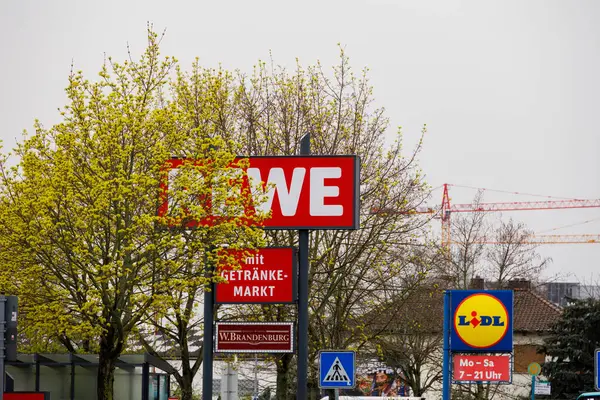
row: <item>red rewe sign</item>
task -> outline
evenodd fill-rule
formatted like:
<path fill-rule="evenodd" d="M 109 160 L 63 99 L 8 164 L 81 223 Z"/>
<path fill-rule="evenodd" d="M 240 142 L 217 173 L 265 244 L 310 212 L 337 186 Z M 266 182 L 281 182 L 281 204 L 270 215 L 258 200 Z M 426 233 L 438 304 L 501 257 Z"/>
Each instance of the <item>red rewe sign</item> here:
<path fill-rule="evenodd" d="M 508 383 L 512 383 L 512 374 L 510 361 L 511 355 L 469 355 L 455 354 L 453 357 L 453 380 L 456 382 L 481 382 Z"/>
<path fill-rule="evenodd" d="M 297 264 L 296 249 L 291 247 L 279 248 L 259 248 L 250 252 L 231 250 L 223 250 L 230 253 L 235 257 L 242 257 L 246 259 L 240 261 L 241 269 L 234 270 L 227 266 L 219 266 L 218 270 L 221 276 L 226 279 L 229 283 L 217 283 L 215 291 L 215 303 L 227 304 L 244 303 L 292 303 L 296 301 L 296 278 Z"/>
<path fill-rule="evenodd" d="M 257 156 L 247 158 L 250 166 L 242 171 L 245 184 L 262 200 L 258 203 L 253 203 L 254 210 L 246 210 L 247 213 L 258 211 L 265 214 L 271 213 L 270 218 L 264 221 L 263 228 L 269 229 L 359 229 L 359 186 L 360 162 L 358 156 Z M 181 159 L 171 159 L 166 162 L 164 169 L 167 177 L 161 184 L 162 192 L 161 205 L 158 211 L 159 216 L 169 216 L 169 173 L 181 166 L 185 160 Z M 213 219 L 208 218 L 204 221 L 196 221 L 192 225 L 210 224 Z M 215 204 L 214 210 L 219 210 Z"/>
<path fill-rule="evenodd" d="M 293 353 L 294 349 L 293 322 L 287 322 L 257 323 L 247 322 L 216 322 L 215 347 L 215 352 L 258 353 Z"/>

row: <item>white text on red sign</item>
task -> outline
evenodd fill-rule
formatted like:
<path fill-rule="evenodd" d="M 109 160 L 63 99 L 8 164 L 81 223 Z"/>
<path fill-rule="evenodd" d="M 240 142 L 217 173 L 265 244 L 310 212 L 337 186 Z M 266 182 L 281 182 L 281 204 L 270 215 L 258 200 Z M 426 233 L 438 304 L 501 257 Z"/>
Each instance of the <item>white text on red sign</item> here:
<path fill-rule="evenodd" d="M 504 355 L 481 356 L 477 355 L 467 355 L 455 354 L 453 357 L 453 381 L 471 382 L 475 381 L 480 382 L 511 382 L 511 377 L 510 356 Z"/>
<path fill-rule="evenodd" d="M 261 198 L 262 202 L 254 204 L 254 210 L 266 215 L 270 212 L 271 216 L 262 223 L 265 228 L 278 229 L 296 229 L 303 228 L 326 229 L 357 229 L 359 222 L 358 209 L 359 162 L 356 156 L 312 156 L 308 157 L 248 157 L 250 167 L 242 171 L 234 172 L 237 176 L 241 173 L 251 191 Z M 169 212 L 169 181 L 184 161 L 180 159 L 168 160 L 165 168 L 168 172 L 166 181 L 161 185 L 165 192 L 159 212 L 159 216 L 167 216 Z M 219 216 L 219 210 L 224 207 L 212 203 L 213 216 Z M 196 221 L 196 223 L 211 223 L 212 217 L 204 221 Z"/>
<path fill-rule="evenodd" d="M 239 270 L 234 270 L 225 266 L 219 267 L 221 277 L 227 280 L 227 283 L 219 283 L 216 287 L 216 303 L 291 303 L 295 301 L 296 289 L 295 285 L 296 263 L 295 248 L 264 248 L 251 251 L 255 254 L 244 257 Z M 240 251 L 228 251 L 235 256 L 241 255 Z"/>

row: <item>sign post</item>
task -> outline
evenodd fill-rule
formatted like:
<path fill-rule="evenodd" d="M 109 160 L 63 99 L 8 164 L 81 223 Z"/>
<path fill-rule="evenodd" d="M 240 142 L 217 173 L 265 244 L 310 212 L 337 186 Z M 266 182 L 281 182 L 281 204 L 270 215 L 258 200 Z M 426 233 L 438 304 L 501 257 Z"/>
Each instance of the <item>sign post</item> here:
<path fill-rule="evenodd" d="M 510 366 L 510 359 L 513 349 L 513 292 L 509 290 L 447 290 L 444 296 L 443 346 L 442 395 L 442 400 L 450 400 L 451 385 L 453 376 L 456 382 L 491 382 L 501 384 L 507 384 L 512 382 L 512 372 Z M 454 368 L 451 367 L 454 359 Z"/>
<path fill-rule="evenodd" d="M 251 200 L 243 211 L 249 216 L 257 212 L 270 216 L 262 222 L 262 229 L 287 230 L 299 230 L 298 260 L 299 267 L 297 300 L 298 308 L 297 399 L 308 399 L 308 314 L 309 230 L 352 230 L 360 228 L 360 158 L 355 155 L 310 155 L 310 133 L 300 139 L 300 156 L 259 156 L 237 157 L 226 172 L 242 178 L 242 188 L 240 196 L 257 192 L 264 201 L 255 203 Z M 177 176 L 179 168 L 189 165 L 200 165 L 208 160 L 194 160 L 179 158 L 173 158 L 166 161 L 162 171 L 165 177 L 160 184 L 161 191 L 158 216 L 164 219 L 166 226 L 191 229 L 214 224 L 229 217 L 223 214 L 219 205 L 207 204 L 211 212 L 197 220 L 191 219 L 188 211 L 174 203 L 168 187 Z M 213 326 L 214 290 L 204 292 L 204 322 L 203 398 L 209 400 L 212 396 Z M 276 291 L 275 285 L 254 285 L 246 283 L 232 288 L 234 297 L 245 300 L 251 297 L 262 297 L 253 303 L 259 303 Z M 214 266 L 206 265 L 206 276 L 211 278 Z M 247 167 L 241 167 L 238 161 L 247 159 Z M 221 295 L 228 296 L 221 289 Z M 283 304 L 288 301 L 276 301 Z M 241 276 L 236 273 L 233 278 Z"/>
<path fill-rule="evenodd" d="M 595 374 L 594 372 L 595 382 L 595 389 L 600 392 L 600 348 L 595 350 L 594 357 L 594 366 Z"/>
<path fill-rule="evenodd" d="M 539 363 L 535 362 L 528 364 L 528 372 L 531 376 L 532 377 L 531 390 L 531 400 L 535 400 L 536 388 L 536 378 L 541 372 L 541 367 Z"/>
<path fill-rule="evenodd" d="M 451 300 L 451 291 L 445 291 L 444 296 L 444 310 L 443 333 L 443 376 L 442 399 L 445 400 L 450 400 L 451 396 L 451 376 L 450 365 L 451 361 L 450 338 L 451 314 L 450 306 Z"/>
<path fill-rule="evenodd" d="M 336 351 L 328 350 L 319 352 L 319 387 L 323 389 L 349 389 L 355 387 L 355 369 L 356 359 L 354 351 Z"/>
<path fill-rule="evenodd" d="M 308 296 L 309 270 L 310 266 L 309 257 L 309 229 L 298 229 L 299 239 L 299 270 L 298 297 L 298 343 L 297 366 L 297 399 L 308 399 L 308 343 Z M 310 155 L 310 134 L 307 134 L 301 138 L 300 147 L 300 155 Z"/>

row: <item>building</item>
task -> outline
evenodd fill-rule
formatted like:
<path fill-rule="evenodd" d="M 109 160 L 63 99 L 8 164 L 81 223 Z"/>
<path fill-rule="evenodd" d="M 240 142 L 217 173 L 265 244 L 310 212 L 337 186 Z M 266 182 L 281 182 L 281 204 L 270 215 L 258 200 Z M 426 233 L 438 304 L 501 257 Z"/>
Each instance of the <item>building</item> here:
<path fill-rule="evenodd" d="M 583 285 L 578 282 L 548 282 L 543 285 L 545 296 L 549 301 L 562 307 L 566 306 L 571 299 L 600 298 L 600 286 L 596 285 Z"/>
<path fill-rule="evenodd" d="M 562 311 L 561 307 L 548 300 L 541 294 L 534 290 L 530 282 L 526 280 L 515 280 L 508 283 L 508 288 L 514 292 L 513 334 L 512 385 L 492 385 L 495 392 L 510 394 L 510 399 L 519 396 L 528 396 L 531 384 L 531 377 L 527 371 L 528 365 L 533 362 L 543 363 L 546 359 L 546 355 L 539 353 L 540 346 L 544 343 L 544 338 L 548 336 L 552 327 L 560 318 Z M 416 324 L 421 327 L 425 327 L 425 331 L 434 338 L 438 351 L 431 364 L 431 368 L 441 368 L 442 350 L 441 345 L 443 306 L 443 282 L 437 281 L 437 289 L 423 290 L 416 294 L 416 298 L 401 307 L 399 320 L 398 324 L 388 331 L 387 335 L 393 340 L 395 335 L 411 335 L 410 329 L 405 327 Z M 441 398 L 441 389 L 439 384 L 433 387 L 424 394 L 427 399 L 436 399 Z M 471 289 L 483 289 L 487 287 L 485 279 L 477 278 L 472 280 Z M 469 385 L 453 385 L 453 389 L 465 391 L 469 390 Z M 431 375 L 431 370 L 425 369 L 421 374 L 423 382 L 427 375 Z"/>

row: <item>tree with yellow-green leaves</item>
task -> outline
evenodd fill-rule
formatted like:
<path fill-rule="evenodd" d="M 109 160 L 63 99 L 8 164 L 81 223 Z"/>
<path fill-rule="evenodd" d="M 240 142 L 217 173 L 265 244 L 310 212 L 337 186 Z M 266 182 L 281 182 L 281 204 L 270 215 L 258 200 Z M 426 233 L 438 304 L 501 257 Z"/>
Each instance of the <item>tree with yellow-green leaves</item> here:
<path fill-rule="evenodd" d="M 62 121 L 48 129 L 36 121 L 35 128 L 15 149 L 16 164 L 5 157 L 1 163 L 0 224 L 0 290 L 20 297 L 23 344 L 30 350 L 55 351 L 60 348 L 72 351 L 93 351 L 99 354 L 97 394 L 100 400 L 112 400 L 115 364 L 120 354 L 127 349 L 137 326 L 151 318 L 161 318 L 184 309 L 190 291 L 202 291 L 217 277 L 206 273 L 206 266 L 217 262 L 219 247 L 226 244 L 231 248 L 253 248 L 262 244 L 261 215 L 242 216 L 239 211 L 247 209 L 253 200 L 236 172 L 236 144 L 220 133 L 219 87 L 225 78 L 217 72 L 200 74 L 198 85 L 208 89 L 201 96 L 203 107 L 192 109 L 185 104 L 197 100 L 197 96 L 170 79 L 176 71 L 176 60 L 159 56 L 158 36 L 149 30 L 147 48 L 138 61 L 130 59 L 122 63 L 107 60 L 95 81 L 88 81 L 80 71 L 71 73 L 66 91 L 69 103 L 61 111 Z M 167 174 L 164 163 L 173 157 L 204 162 L 186 162 L 173 174 Z M 156 212 L 164 201 L 168 201 L 170 213 L 163 217 Z M 169 181 L 168 194 L 159 184 Z M 201 221 L 189 230 L 190 221 Z"/>
<path fill-rule="evenodd" d="M 429 193 L 417 161 L 423 143 L 420 139 L 412 151 L 404 151 L 402 143 L 402 132 L 392 133 L 384 109 L 377 107 L 367 69 L 355 72 L 346 53 L 340 49 L 339 62 L 330 69 L 318 64 L 305 67 L 299 63 L 294 69 L 260 63 L 251 75 L 240 75 L 237 93 L 238 108 L 237 141 L 243 145 L 245 154 L 270 155 L 297 155 L 299 139 L 307 133 L 311 133 L 311 153 L 321 155 L 357 154 L 361 158 L 360 196 L 361 214 L 359 231 L 314 230 L 310 232 L 309 308 L 309 399 L 319 399 L 317 353 L 323 349 L 356 349 L 358 361 L 377 357 L 376 341 L 398 327 L 399 314 L 412 294 L 420 288 L 433 268 L 432 260 L 437 251 L 424 240 L 428 230 L 427 220 L 409 215 L 411 210 L 424 203 Z M 296 387 L 293 355 L 285 354 L 277 357 L 277 399 L 292 398 Z M 245 316 L 268 321 L 287 321 L 295 317 L 295 308 L 285 305 L 246 307 Z M 270 245 L 286 246 L 297 245 L 297 234 L 292 231 L 267 231 L 267 240 Z M 421 139 L 426 127 L 417 137 Z"/>

